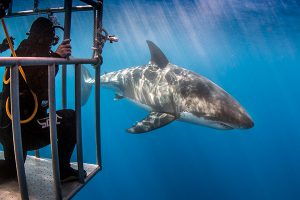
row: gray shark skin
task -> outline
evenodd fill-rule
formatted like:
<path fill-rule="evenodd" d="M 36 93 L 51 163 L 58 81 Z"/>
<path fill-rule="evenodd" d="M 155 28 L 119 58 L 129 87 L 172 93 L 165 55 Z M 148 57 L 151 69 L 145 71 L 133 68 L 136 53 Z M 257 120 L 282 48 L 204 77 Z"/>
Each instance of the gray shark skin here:
<path fill-rule="evenodd" d="M 231 96 L 220 87 L 208 79 L 193 72 L 170 63 L 161 50 L 151 41 L 147 41 L 151 55 L 151 59 L 150 63 L 142 66 L 128 68 L 113 72 L 107 73 L 101 76 L 101 85 L 115 90 L 117 99 L 127 98 L 137 104 L 141 106 L 150 112 L 148 116 L 126 131 L 132 133 L 142 133 L 154 130 L 170 123 L 175 120 L 178 120 L 225 130 L 232 129 L 247 129 L 253 127 L 254 123 L 243 107 Z"/>

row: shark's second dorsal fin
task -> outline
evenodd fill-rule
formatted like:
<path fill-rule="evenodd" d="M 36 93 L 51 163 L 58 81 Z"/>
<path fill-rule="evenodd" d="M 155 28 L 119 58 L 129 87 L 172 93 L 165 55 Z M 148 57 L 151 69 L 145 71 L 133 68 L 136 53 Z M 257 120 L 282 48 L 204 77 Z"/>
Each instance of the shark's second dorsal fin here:
<path fill-rule="evenodd" d="M 151 57 L 150 63 L 153 64 L 157 65 L 159 68 L 163 68 L 166 67 L 169 62 L 167 58 L 164 54 L 160 49 L 159 47 L 158 47 L 152 42 L 148 40 L 147 39 L 147 43 L 150 51 Z"/>

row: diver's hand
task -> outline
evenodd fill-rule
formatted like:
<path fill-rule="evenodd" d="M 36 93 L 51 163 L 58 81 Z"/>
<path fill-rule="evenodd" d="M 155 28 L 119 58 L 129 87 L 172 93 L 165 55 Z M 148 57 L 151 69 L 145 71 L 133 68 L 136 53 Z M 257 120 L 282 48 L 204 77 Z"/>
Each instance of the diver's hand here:
<path fill-rule="evenodd" d="M 65 58 L 71 55 L 71 50 L 70 39 L 66 39 L 64 40 L 63 40 L 61 44 L 60 44 L 55 52 L 56 53 L 62 57 Z"/>
<path fill-rule="evenodd" d="M 9 50 L 9 44 L 7 40 L 8 39 L 4 39 L 2 42 L 2 44 L 0 44 L 0 52 L 3 52 L 7 50 L 8 48 Z M 13 46 L 14 44 L 14 39 L 16 38 L 10 37 L 10 39 L 12 43 Z"/>

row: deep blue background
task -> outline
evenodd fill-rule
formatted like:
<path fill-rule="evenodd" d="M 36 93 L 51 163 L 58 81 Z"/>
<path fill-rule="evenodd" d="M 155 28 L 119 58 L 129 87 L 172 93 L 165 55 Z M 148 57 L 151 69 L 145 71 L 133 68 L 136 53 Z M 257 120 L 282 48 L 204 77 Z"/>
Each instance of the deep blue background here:
<path fill-rule="evenodd" d="M 107 72 L 148 63 L 149 54 L 145 40 L 152 40 L 161 48 L 172 63 L 187 68 L 207 77 L 222 87 L 236 98 L 249 112 L 255 123 L 255 128 L 248 130 L 221 131 L 181 122 L 176 122 L 148 134 L 132 135 L 124 131 L 136 122 L 148 114 L 140 108 L 125 100 L 113 101 L 114 92 L 106 89 L 101 90 L 101 106 L 102 150 L 103 170 L 73 199 L 91 199 L 170 200 L 196 200 L 200 199 L 211 200 L 284 200 L 300 200 L 300 130 L 299 126 L 300 96 L 299 82 L 300 66 L 300 3 L 296 0 L 285 1 L 281 0 L 258 1 L 250 0 L 241 1 L 237 0 L 184 1 L 176 0 L 137 0 L 125 1 L 119 0 L 104 1 L 104 26 L 112 34 L 116 34 L 121 40 L 115 44 L 105 44 L 103 72 Z M 90 57 L 92 42 L 92 12 L 73 13 L 72 35 L 73 57 Z M 95 162 L 93 100 L 93 95 L 83 109 L 84 162 Z M 17 45 L 24 37 L 35 16 L 25 18 L 6 19 L 11 33 L 15 36 Z M 73 69 L 69 68 L 68 107 L 74 108 Z M 29 9 L 25 2 L 19 1 L 19 9 Z M 60 97 L 60 75 L 57 79 L 58 91 Z M 45 1 L 42 5 L 46 7 L 54 1 Z M 58 18 L 62 19 L 63 15 L 57 14 Z M 61 107 L 60 100 L 56 103 Z"/>

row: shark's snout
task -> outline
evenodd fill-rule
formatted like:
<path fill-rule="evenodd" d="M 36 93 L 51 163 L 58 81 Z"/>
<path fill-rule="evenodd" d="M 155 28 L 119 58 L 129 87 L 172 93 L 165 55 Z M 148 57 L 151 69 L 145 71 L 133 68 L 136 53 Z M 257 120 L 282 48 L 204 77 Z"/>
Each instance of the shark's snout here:
<path fill-rule="evenodd" d="M 246 113 L 245 113 L 241 121 L 241 128 L 244 129 L 249 129 L 253 127 L 254 125 L 254 123 L 250 116 Z"/>
<path fill-rule="evenodd" d="M 232 117 L 233 115 L 233 126 L 240 129 L 249 129 L 253 127 L 254 125 L 254 123 L 250 116 L 244 108 L 240 106 L 238 108 L 237 106 L 235 107 L 239 109 L 234 109 L 231 114 Z"/>
<path fill-rule="evenodd" d="M 235 99 L 228 95 L 227 98 L 223 99 L 223 102 L 221 112 L 217 115 L 219 116 L 218 121 L 223 123 L 223 124 L 226 129 L 226 125 L 232 129 L 249 129 L 253 127 L 254 123 L 252 119 L 248 113 Z"/>

